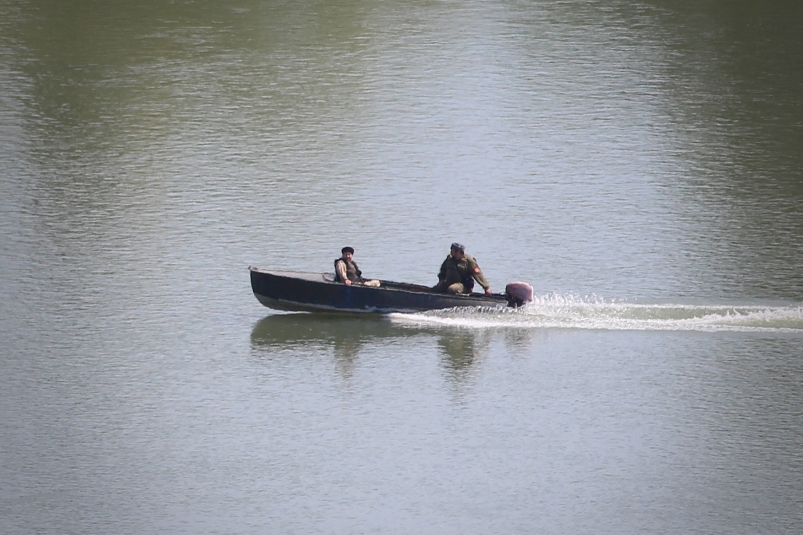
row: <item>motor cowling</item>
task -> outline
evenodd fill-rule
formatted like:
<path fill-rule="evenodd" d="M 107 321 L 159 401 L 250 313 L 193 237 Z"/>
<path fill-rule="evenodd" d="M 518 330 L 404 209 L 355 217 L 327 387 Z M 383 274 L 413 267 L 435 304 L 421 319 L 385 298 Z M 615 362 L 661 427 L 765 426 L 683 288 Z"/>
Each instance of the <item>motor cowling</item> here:
<path fill-rule="evenodd" d="M 525 282 L 511 282 L 506 285 L 505 290 L 505 295 L 509 306 L 514 307 L 521 307 L 527 302 L 533 302 L 533 287 L 529 284 Z"/>

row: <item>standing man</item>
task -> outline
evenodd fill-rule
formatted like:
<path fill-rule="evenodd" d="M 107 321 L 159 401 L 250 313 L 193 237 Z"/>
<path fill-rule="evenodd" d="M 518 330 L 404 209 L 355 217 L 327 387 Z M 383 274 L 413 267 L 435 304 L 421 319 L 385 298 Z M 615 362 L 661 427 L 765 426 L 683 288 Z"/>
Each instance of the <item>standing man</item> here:
<path fill-rule="evenodd" d="M 482 286 L 486 294 L 491 295 L 490 286 L 476 261 L 472 256 L 465 254 L 465 246 L 459 243 L 452 243 L 449 254 L 442 264 L 438 276 L 439 282 L 435 289 L 441 292 L 453 294 L 470 294 L 473 288 L 475 279 Z"/>
<path fill-rule="evenodd" d="M 341 252 L 342 256 L 338 258 L 334 261 L 335 275 L 335 281 L 343 283 L 349 286 L 356 284 L 374 287 L 380 287 L 379 281 L 369 280 L 365 280 L 361 277 L 362 273 L 357 265 L 353 260 L 354 250 L 350 245 L 342 248 Z"/>

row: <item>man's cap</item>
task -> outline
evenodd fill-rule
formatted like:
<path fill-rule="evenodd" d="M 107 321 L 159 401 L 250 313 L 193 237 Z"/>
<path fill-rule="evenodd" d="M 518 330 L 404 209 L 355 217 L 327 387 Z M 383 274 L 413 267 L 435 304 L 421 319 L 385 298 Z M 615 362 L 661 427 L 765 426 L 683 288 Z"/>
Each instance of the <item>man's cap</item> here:
<path fill-rule="evenodd" d="M 451 244 L 451 250 L 456 250 L 462 252 L 466 251 L 465 250 L 465 246 L 464 245 L 460 243 L 455 242 Z"/>
<path fill-rule="evenodd" d="M 349 253 L 354 254 L 354 250 L 352 247 L 348 246 L 341 248 L 341 252 L 342 254 Z"/>

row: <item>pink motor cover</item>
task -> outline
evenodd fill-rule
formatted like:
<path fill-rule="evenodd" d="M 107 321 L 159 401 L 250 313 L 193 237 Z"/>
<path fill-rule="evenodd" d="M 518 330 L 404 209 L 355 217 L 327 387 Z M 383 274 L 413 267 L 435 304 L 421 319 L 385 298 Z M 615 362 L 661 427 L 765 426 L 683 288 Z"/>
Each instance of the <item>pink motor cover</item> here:
<path fill-rule="evenodd" d="M 533 287 L 529 284 L 525 282 L 511 282 L 506 285 L 505 292 L 514 299 L 524 302 L 533 302 Z"/>

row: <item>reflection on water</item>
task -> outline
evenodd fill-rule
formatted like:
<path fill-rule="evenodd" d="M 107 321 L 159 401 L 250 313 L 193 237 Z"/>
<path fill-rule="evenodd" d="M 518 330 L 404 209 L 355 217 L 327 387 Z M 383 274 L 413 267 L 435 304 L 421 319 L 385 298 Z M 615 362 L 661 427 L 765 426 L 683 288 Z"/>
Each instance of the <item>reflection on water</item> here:
<path fill-rule="evenodd" d="M 441 336 L 438 341 L 438 346 L 444 359 L 444 367 L 456 378 L 464 377 L 469 374 L 479 354 L 476 337 L 471 331 L 463 330 L 465 331 L 454 331 L 448 335 Z"/>
<path fill-rule="evenodd" d="M 350 378 L 354 373 L 355 360 L 364 346 L 380 343 L 382 339 L 414 334 L 394 326 L 379 316 L 369 315 L 329 314 L 314 314 L 300 313 L 269 315 L 255 324 L 251 334 L 252 349 L 259 355 L 290 351 L 294 355 L 296 349 L 301 349 L 304 354 L 319 351 L 333 350 L 336 360 L 336 368 L 342 377 Z"/>
<path fill-rule="evenodd" d="M 361 346 L 388 338 L 418 335 L 415 330 L 403 328 L 388 321 L 383 316 L 375 315 L 328 314 L 322 313 L 311 314 L 305 313 L 296 314 L 275 314 L 267 316 L 256 323 L 252 331 L 251 338 L 252 346 L 256 348 L 272 348 L 283 349 L 297 345 L 308 347 L 332 347 L 350 357 L 356 356 Z"/>
<path fill-rule="evenodd" d="M 448 379 L 462 381 L 469 377 L 490 343 L 490 335 L 471 329 L 432 325 L 408 325 L 392 321 L 387 317 L 375 315 L 324 314 L 294 314 L 278 314 L 267 316 L 255 324 L 251 334 L 252 349 L 259 355 L 270 354 L 274 352 L 295 354 L 296 348 L 302 348 L 304 353 L 332 350 L 336 358 L 336 366 L 342 377 L 350 377 L 360 353 L 381 346 L 393 345 L 405 340 L 415 338 L 424 343 L 435 339 Z"/>
<path fill-rule="evenodd" d="M 436 349 L 445 378 L 453 384 L 465 383 L 475 376 L 485 356 L 491 354 L 494 342 L 499 340 L 512 355 L 526 354 L 531 348 L 535 336 L 545 340 L 551 335 L 546 331 L 539 332 L 512 324 L 502 328 L 490 329 L 479 329 L 475 326 L 447 325 L 411 321 L 411 317 L 426 320 L 423 315 L 404 315 L 404 321 L 398 321 L 402 315 L 389 316 L 348 314 L 299 313 L 268 315 L 256 323 L 251 333 L 252 352 L 261 359 L 283 354 L 293 358 L 319 352 L 333 352 L 336 370 L 344 378 L 351 378 L 363 352 L 368 355 L 383 347 L 399 347 L 401 356 L 412 346 Z"/>

